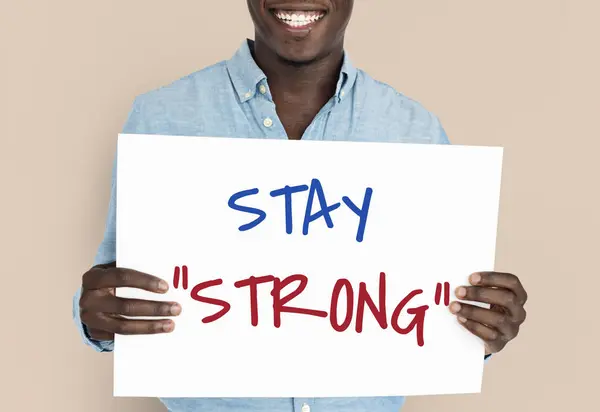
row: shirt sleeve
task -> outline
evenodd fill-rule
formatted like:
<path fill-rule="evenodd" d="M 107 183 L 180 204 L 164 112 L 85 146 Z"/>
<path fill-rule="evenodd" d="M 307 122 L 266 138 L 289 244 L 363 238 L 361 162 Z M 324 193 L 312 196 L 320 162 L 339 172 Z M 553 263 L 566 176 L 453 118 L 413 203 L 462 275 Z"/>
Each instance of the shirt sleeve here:
<path fill-rule="evenodd" d="M 115 154 L 112 167 L 111 189 L 108 210 L 103 238 L 96 252 L 93 265 L 105 264 L 116 261 L 116 192 L 117 154 Z M 86 345 L 90 346 L 98 352 L 109 352 L 114 350 L 114 341 L 98 341 L 91 338 L 85 326 L 82 322 L 80 317 L 79 302 L 82 290 L 80 285 L 73 297 L 72 308 L 72 316 L 81 338 Z M 123 133 L 140 133 L 140 127 L 143 123 L 141 120 L 141 115 L 137 99 L 136 99 L 129 113 L 127 120 L 123 129 Z"/>
<path fill-rule="evenodd" d="M 440 131 L 439 133 L 440 135 L 439 140 L 439 144 L 451 144 L 447 135 L 444 128 L 440 125 L 439 127 Z"/>
<path fill-rule="evenodd" d="M 451 144 L 444 128 L 437 117 L 432 114 L 431 134 L 433 138 L 433 144 Z"/>

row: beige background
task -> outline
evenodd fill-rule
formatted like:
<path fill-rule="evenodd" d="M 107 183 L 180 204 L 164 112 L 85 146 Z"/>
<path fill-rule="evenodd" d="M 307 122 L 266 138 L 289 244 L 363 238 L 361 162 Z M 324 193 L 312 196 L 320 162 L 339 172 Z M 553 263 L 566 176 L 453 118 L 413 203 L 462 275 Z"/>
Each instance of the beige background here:
<path fill-rule="evenodd" d="M 600 1 L 584 0 L 358 0 L 346 45 L 356 65 L 424 104 L 441 118 L 454 144 L 503 145 L 506 150 L 496 269 L 517 272 L 529 291 L 528 319 L 518 339 L 487 365 L 482 395 L 411 398 L 403 411 L 537 411 L 590 410 L 598 378 L 591 372 L 598 348 L 593 338 L 597 324 L 589 314 L 594 309 L 592 286 L 597 286 L 600 221 L 599 111 L 600 35 Z M 112 399 L 112 356 L 99 354 L 82 345 L 71 320 L 71 298 L 101 239 L 108 202 L 110 174 L 116 139 L 135 96 L 230 56 L 252 30 L 244 1 L 68 0 L 0 0 L 0 115 L 2 200 L 1 209 L 2 302 L 0 411 L 91 411 L 163 411 L 157 399 Z"/>

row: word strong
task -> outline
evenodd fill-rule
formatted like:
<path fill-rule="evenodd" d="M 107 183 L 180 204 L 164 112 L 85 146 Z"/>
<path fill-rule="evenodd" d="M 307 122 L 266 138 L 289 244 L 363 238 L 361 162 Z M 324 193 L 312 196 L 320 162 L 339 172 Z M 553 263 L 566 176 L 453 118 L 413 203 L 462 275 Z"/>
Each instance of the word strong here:
<path fill-rule="evenodd" d="M 386 306 L 386 274 L 381 272 L 379 278 L 378 294 L 376 299 L 369 293 L 365 282 L 360 282 L 357 294 L 350 280 L 342 278 L 335 282 L 327 308 L 316 309 L 294 306 L 291 301 L 304 292 L 308 284 L 308 276 L 301 274 L 293 274 L 282 279 L 271 275 L 255 277 L 251 276 L 232 283 L 236 289 L 248 287 L 250 298 L 250 316 L 252 326 L 256 327 L 259 323 L 259 312 L 258 291 L 259 285 L 266 284 L 271 287 L 273 315 L 273 326 L 279 329 L 282 325 L 282 313 L 299 314 L 329 319 L 331 327 L 339 333 L 348 330 L 355 316 L 355 329 L 358 334 L 363 332 L 365 313 L 367 308 L 382 329 L 388 329 L 388 325 L 398 334 L 407 335 L 415 328 L 418 347 L 424 346 L 424 322 L 429 305 L 406 307 L 412 303 L 412 299 L 423 293 L 423 289 L 416 289 L 403 296 L 393 310 L 389 312 Z M 215 314 L 203 317 L 202 322 L 206 324 L 219 320 L 231 310 L 233 304 L 228 301 L 205 296 L 202 291 L 211 287 L 222 286 L 225 281 L 221 278 L 200 282 L 192 288 L 190 295 L 193 300 L 221 307 Z M 407 326 L 400 326 L 400 318 L 404 311 L 413 317 Z M 179 286 L 180 268 L 176 266 L 173 278 L 173 284 L 176 290 Z M 187 266 L 183 265 L 183 289 L 187 291 L 187 281 L 188 273 Z M 441 290 L 442 286 L 439 282 L 436 291 L 436 304 L 440 305 Z M 444 283 L 445 305 L 449 295 L 449 283 Z M 293 284 L 297 287 L 293 291 L 286 293 L 282 292 L 286 287 Z M 338 309 L 344 313 L 342 320 L 339 316 Z M 340 295 L 345 303 L 340 305 Z"/>
<path fill-rule="evenodd" d="M 292 205 L 292 198 L 295 193 L 308 191 L 308 195 L 303 222 L 302 234 L 307 236 L 310 223 L 318 219 L 324 219 L 328 228 L 333 228 L 332 212 L 341 206 L 340 202 L 328 205 L 321 182 L 317 179 L 312 179 L 310 187 L 306 185 L 288 186 L 269 192 L 271 197 L 278 197 L 283 196 L 285 208 L 285 226 L 287 234 L 291 234 L 293 230 Z M 239 204 L 238 201 L 246 197 L 258 194 L 260 189 L 256 188 L 238 192 L 234 194 L 229 198 L 228 205 L 231 209 L 242 212 L 258 216 L 252 221 L 239 227 L 239 231 L 247 231 L 257 226 L 266 219 L 267 214 L 264 210 Z M 373 189 L 367 187 L 360 207 L 347 196 L 342 196 L 342 202 L 353 212 L 358 216 L 358 226 L 356 238 L 357 243 L 363 241 Z M 319 210 L 313 213 L 315 198 L 318 203 Z"/>

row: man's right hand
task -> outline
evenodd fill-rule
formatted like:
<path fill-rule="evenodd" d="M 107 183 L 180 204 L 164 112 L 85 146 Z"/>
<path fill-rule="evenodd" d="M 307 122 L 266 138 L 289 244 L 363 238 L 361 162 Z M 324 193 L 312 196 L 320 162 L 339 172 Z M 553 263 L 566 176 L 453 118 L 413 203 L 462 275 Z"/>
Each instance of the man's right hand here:
<path fill-rule="evenodd" d="M 166 317 L 179 315 L 181 311 L 180 305 L 174 302 L 150 301 L 146 300 L 122 298 L 115 296 L 115 289 L 119 287 L 135 288 L 161 294 L 165 293 L 169 287 L 164 280 L 148 274 L 129 269 L 118 268 L 114 262 L 109 264 L 95 266 L 85 273 L 82 278 L 82 291 L 79 303 L 81 320 L 86 327 L 91 338 L 100 341 L 106 341 L 113 340 L 115 334 L 129 335 L 136 334 L 154 334 L 171 332 L 174 328 L 174 321 L 167 319 L 145 320 L 128 318 L 139 316 L 148 317 Z"/>

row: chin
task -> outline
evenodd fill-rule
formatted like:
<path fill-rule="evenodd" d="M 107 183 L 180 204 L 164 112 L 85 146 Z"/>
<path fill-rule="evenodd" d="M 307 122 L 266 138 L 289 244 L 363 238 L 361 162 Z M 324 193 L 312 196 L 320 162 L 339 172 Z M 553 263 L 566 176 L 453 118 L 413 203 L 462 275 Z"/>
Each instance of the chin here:
<path fill-rule="evenodd" d="M 279 58 L 284 61 L 298 66 L 307 65 L 319 60 L 318 56 L 310 55 L 301 55 L 279 54 Z"/>
<path fill-rule="evenodd" d="M 298 65 L 304 65 L 312 63 L 319 60 L 323 54 L 320 50 L 316 50 L 312 48 L 303 48 L 305 47 L 297 48 L 291 47 L 287 44 L 280 47 L 276 48 L 278 57 L 284 61 Z"/>

